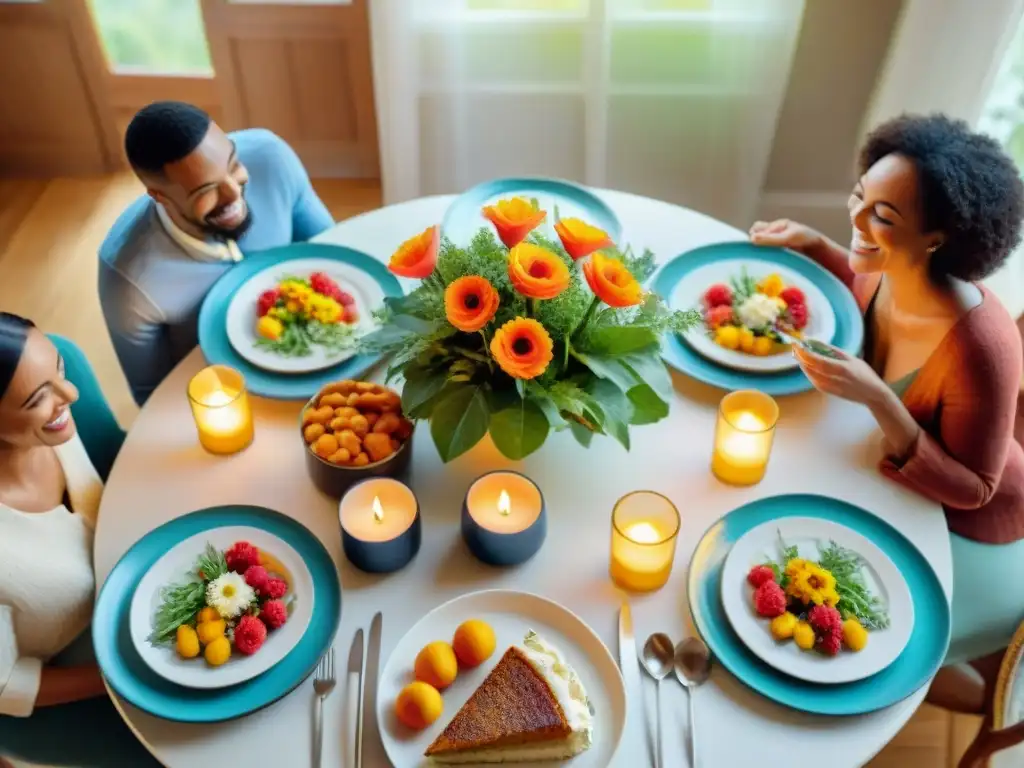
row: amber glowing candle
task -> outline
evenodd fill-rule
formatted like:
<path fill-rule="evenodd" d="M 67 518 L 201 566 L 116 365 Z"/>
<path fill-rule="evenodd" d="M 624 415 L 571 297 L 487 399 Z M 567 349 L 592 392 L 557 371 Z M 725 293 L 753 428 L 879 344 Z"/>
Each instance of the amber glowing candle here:
<path fill-rule="evenodd" d="M 668 498 L 658 493 L 647 491 L 637 491 L 622 497 L 613 508 L 610 574 L 613 581 L 622 588 L 638 592 L 651 591 L 663 587 L 671 574 L 680 524 L 680 516 L 676 507 Z"/>
<path fill-rule="evenodd" d="M 187 389 L 188 397 L 201 445 L 208 451 L 215 454 L 232 454 L 240 451 L 250 444 L 254 435 L 254 424 L 243 377 L 239 372 L 225 366 L 216 365 L 205 368 L 192 378 Z"/>
<path fill-rule="evenodd" d="M 711 467 L 714 475 L 724 482 L 735 485 L 752 485 L 758 483 L 764 476 L 771 452 L 775 428 L 779 414 L 778 404 L 769 396 L 754 389 L 729 393 L 721 400 L 717 419 Z"/>
<path fill-rule="evenodd" d="M 398 570 L 408 564 L 420 549 L 422 535 L 418 501 L 412 490 L 398 480 L 383 477 L 365 479 L 353 485 L 340 501 L 339 516 L 342 533 L 343 551 L 352 564 L 361 570 L 372 573 L 388 573 Z"/>

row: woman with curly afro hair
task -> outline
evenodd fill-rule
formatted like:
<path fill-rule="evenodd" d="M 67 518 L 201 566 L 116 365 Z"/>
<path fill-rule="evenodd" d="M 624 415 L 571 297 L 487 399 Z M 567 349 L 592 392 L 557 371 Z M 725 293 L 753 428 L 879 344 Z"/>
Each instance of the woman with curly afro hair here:
<path fill-rule="evenodd" d="M 965 123 L 938 116 L 900 116 L 871 132 L 860 154 L 859 176 L 848 203 L 853 236 L 848 250 L 807 227 L 791 221 L 757 222 L 749 232 L 754 243 L 792 248 L 819 262 L 842 280 L 855 293 L 865 318 L 864 357 L 856 358 L 837 351 L 838 360 L 800 350 L 794 351 L 805 374 L 818 390 L 868 407 L 886 437 L 887 453 L 880 468 L 885 475 L 942 504 L 949 527 L 954 570 L 952 639 L 945 666 L 928 695 L 932 702 L 958 711 L 981 712 L 986 692 L 982 677 L 989 677 L 1024 615 L 1024 456 L 1024 450 L 1012 437 L 1022 374 L 1021 337 L 1012 318 L 992 293 L 976 282 L 992 274 L 1019 244 L 1024 216 L 1024 187 L 1016 166 L 993 139 L 973 132 Z"/>

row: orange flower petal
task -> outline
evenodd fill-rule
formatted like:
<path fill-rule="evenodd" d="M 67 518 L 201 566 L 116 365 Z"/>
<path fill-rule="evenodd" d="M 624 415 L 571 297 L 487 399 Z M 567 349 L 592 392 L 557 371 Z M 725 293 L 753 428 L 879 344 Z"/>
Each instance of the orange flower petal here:
<path fill-rule="evenodd" d="M 600 249 L 610 247 L 614 244 L 609 235 L 604 231 L 585 222 L 578 218 L 567 218 L 555 223 L 554 228 L 566 251 L 574 261 L 587 256 Z"/>
<path fill-rule="evenodd" d="M 509 251 L 509 279 L 517 291 L 528 298 L 541 299 L 550 299 L 556 297 L 570 284 L 570 274 L 567 265 L 557 255 L 546 249 L 531 243 L 520 243 Z"/>
<path fill-rule="evenodd" d="M 440 227 L 436 225 L 403 242 L 390 258 L 389 269 L 396 275 L 411 278 L 426 278 L 434 271 L 438 256 L 440 237 Z"/>
<path fill-rule="evenodd" d="M 461 277 L 449 284 L 445 292 L 445 310 L 448 321 L 458 330 L 469 333 L 477 332 L 489 323 L 499 306 L 499 295 L 487 279 L 476 275 Z"/>
<path fill-rule="evenodd" d="M 509 375 L 518 379 L 531 379 L 545 372 L 553 357 L 553 342 L 547 331 L 541 323 L 531 318 L 515 317 L 496 330 L 490 346 L 492 356 L 503 370 Z"/>
<path fill-rule="evenodd" d="M 610 306 L 620 308 L 639 304 L 643 298 L 643 289 L 621 261 L 605 256 L 597 251 L 583 266 L 584 275 L 592 291 L 603 301 Z"/>
<path fill-rule="evenodd" d="M 546 212 L 537 208 L 532 202 L 520 197 L 499 200 L 495 205 L 486 206 L 482 209 L 482 213 L 495 227 L 499 238 L 507 248 L 512 248 L 522 242 L 532 230 L 536 228 L 546 217 Z"/>

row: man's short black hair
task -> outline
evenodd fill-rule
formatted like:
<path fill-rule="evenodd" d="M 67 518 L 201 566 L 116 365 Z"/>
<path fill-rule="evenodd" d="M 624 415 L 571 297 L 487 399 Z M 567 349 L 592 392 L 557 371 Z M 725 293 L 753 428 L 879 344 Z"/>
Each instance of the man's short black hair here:
<path fill-rule="evenodd" d="M 127 128 L 125 138 L 125 152 L 130 163 L 138 172 L 161 173 L 166 165 L 180 160 L 188 155 L 200 144 L 207 133 L 212 120 L 204 110 L 186 103 L 173 101 L 163 101 L 150 104 L 136 114 Z"/>
<path fill-rule="evenodd" d="M 931 258 L 931 271 L 937 276 L 950 276 L 969 281 L 984 279 L 1000 267 L 1020 242 L 1022 221 L 1024 217 L 1024 185 L 1013 161 L 994 139 L 973 131 L 966 122 L 941 115 L 917 116 L 905 115 L 879 126 L 869 135 L 860 155 L 860 169 L 862 173 L 887 155 L 898 154 L 910 160 L 918 172 L 918 190 L 925 231 L 942 231 L 947 238 Z"/>

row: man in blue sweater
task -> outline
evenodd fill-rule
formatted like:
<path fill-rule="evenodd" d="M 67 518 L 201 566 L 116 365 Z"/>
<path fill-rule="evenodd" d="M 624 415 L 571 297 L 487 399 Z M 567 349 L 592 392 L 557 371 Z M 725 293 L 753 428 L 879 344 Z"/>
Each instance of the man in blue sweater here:
<path fill-rule="evenodd" d="M 198 311 L 212 284 L 249 252 L 306 240 L 332 226 L 334 221 L 316 194 L 296 153 L 281 139 L 267 130 L 254 129 L 225 134 L 202 109 L 178 102 L 160 102 L 144 107 L 133 119 L 126 132 L 125 145 L 127 158 L 148 192 L 121 215 L 100 248 L 99 295 L 108 330 L 136 402 L 141 406 L 172 368 L 196 346 Z"/>

